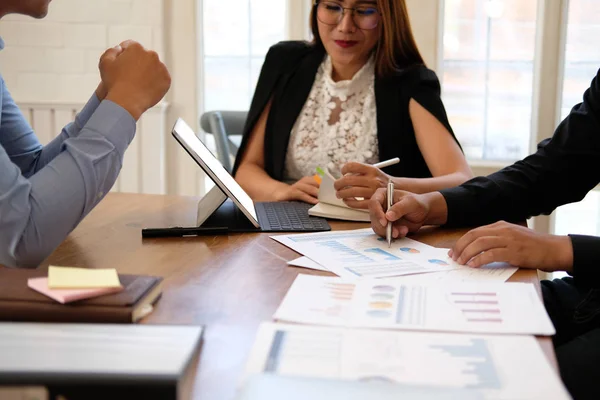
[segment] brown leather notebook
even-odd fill
[[[130,323],[135,322],[151,312],[153,303],[160,297],[162,288],[162,278],[153,276],[119,275],[120,281],[124,288],[121,292],[90,299],[82,300],[67,304],[61,304],[27,287],[27,279],[36,277],[47,276],[47,270],[21,270],[4,268],[0,267],[0,321],[70,322],[121,323]]]

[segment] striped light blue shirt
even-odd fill
[[[113,102],[105,100],[100,102],[94,94],[73,122],[65,126],[59,136],[46,146],[42,146],[12,98],[0,75],[0,264],[15,267],[36,267],[56,248],[77,225],[101,200],[113,185],[121,168],[124,152],[135,135],[136,127],[135,121],[127,111]],[[0,49],[4,47],[0,38]]]

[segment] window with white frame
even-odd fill
[[[203,110],[248,110],[260,70],[269,47],[285,38],[286,34],[286,14],[287,2],[282,0],[203,0],[202,18],[203,56]]]
[[[600,0],[569,0],[567,33],[565,55],[561,117],[566,117],[574,105],[582,101],[582,95],[587,88],[600,67],[600,46],[597,41],[600,36]]]
[[[582,96],[600,67],[600,47],[597,42],[600,35],[600,2],[596,0],[569,0],[564,72],[561,114],[562,118],[566,117],[573,106],[582,101]],[[600,235],[600,191],[591,191],[582,202],[560,207],[555,214],[555,221],[554,232],[561,235],[571,233],[595,235]]]
[[[528,154],[531,132],[534,60],[537,22],[536,18],[537,0],[444,0],[443,58],[442,63],[443,98],[451,124],[469,159],[500,160],[512,160],[521,158]]]

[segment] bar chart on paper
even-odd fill
[[[395,327],[399,329],[419,329],[441,331],[553,335],[554,329],[533,286],[524,284],[472,284],[436,285],[406,285],[401,283],[388,281],[384,284],[362,281],[357,284],[353,305],[352,326],[386,328]]]
[[[371,286],[369,296],[361,305],[364,309],[365,316],[372,320],[382,320],[387,319],[390,324],[417,326],[427,325],[429,308],[437,308],[441,305],[435,305],[427,300],[430,291],[439,289],[421,285],[382,285],[376,284]],[[499,294],[493,291],[487,292],[470,291],[472,292],[447,292],[447,301],[440,306],[451,305],[453,310],[446,309],[445,312],[451,312],[467,324],[488,323],[496,323],[500,324],[503,322],[501,308],[499,302]],[[370,321],[367,325],[378,325],[375,321]]]
[[[552,370],[533,337],[505,335],[495,336],[465,334],[387,331],[318,327],[297,325],[263,324],[260,329],[249,362],[249,373],[266,373],[294,377],[308,377],[369,382],[385,382],[410,386],[463,389],[476,391],[488,399],[569,399],[557,376]]]
[[[299,274],[273,317],[277,320],[287,320],[288,316],[294,316],[294,322],[303,323],[315,323],[325,325],[346,326],[350,320],[352,309],[351,309],[356,285],[351,282],[346,282],[337,277],[319,277]]]
[[[472,323],[502,323],[503,320],[497,292],[480,292],[474,291],[472,292],[451,292],[448,294],[450,302],[454,304],[461,312],[466,321]]]
[[[378,278],[450,270],[454,267],[436,257],[429,257],[434,254],[429,246],[407,238],[396,241],[390,249],[386,242],[373,233],[371,229],[361,229],[361,230],[307,234],[276,236],[272,238],[306,256],[340,276],[348,278]]]
[[[320,373],[320,377],[337,378],[349,378],[354,380],[414,384],[414,383],[480,389],[501,389],[501,382],[486,340],[481,338],[435,336],[434,340],[416,340],[412,337],[410,342],[402,343],[392,336],[360,332],[353,334],[342,331],[322,331],[317,335],[312,335],[308,332],[277,330],[274,335],[263,372],[304,376],[308,373]],[[358,363],[350,366],[340,365],[345,358],[343,354],[352,351],[361,354],[361,358],[351,358]],[[432,374],[431,370],[434,365],[438,367],[440,374]],[[393,358],[392,354],[401,354],[405,357]],[[338,375],[345,370],[346,375]],[[376,341],[379,337],[383,342]]]

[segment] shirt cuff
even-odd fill
[[[83,108],[77,115],[75,120],[78,130],[81,130],[82,127],[85,126],[100,104],[100,100],[98,98],[95,93],[94,93]]]
[[[443,226],[450,227],[461,227],[476,224],[474,212],[479,209],[477,203],[476,205],[475,197],[469,190],[461,186],[451,188],[442,190],[440,192],[445,199],[447,206],[447,223]]]
[[[103,100],[97,108],[85,126],[85,128],[98,133],[104,136],[113,144],[120,155],[123,156],[128,146],[134,138],[136,130],[136,122],[129,112],[117,104],[109,100]]]
[[[596,287],[600,287],[600,237],[593,236],[573,235],[569,235],[573,248],[573,275],[578,282],[586,286]]]

